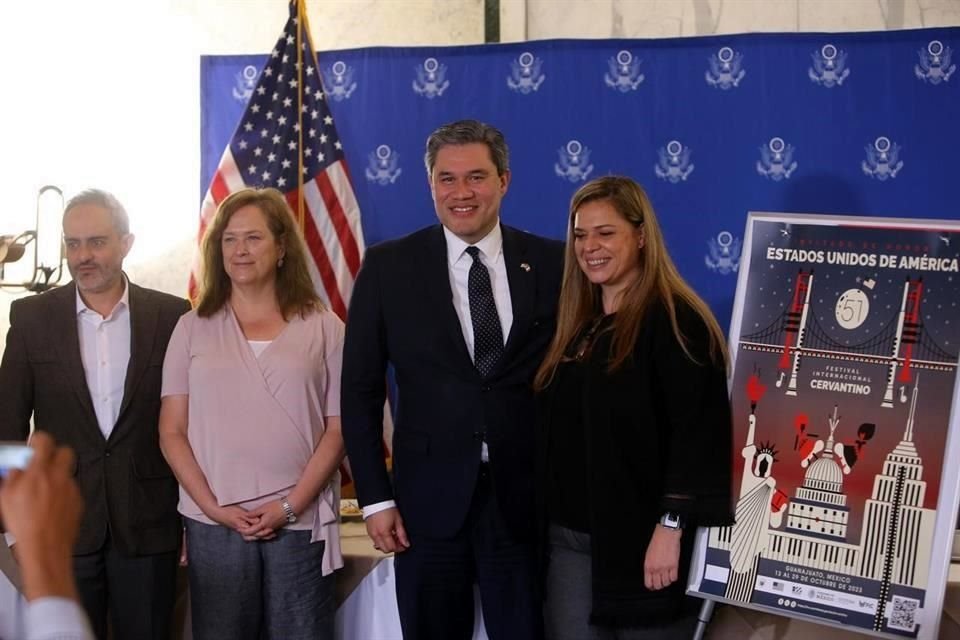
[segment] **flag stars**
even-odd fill
[[[279,177],[277,181],[277,186],[283,188],[286,184],[286,179],[282,177]]]
[[[286,116],[280,116],[277,121],[280,126],[282,126],[286,124],[287,120]]]
[[[246,140],[241,139],[238,143],[238,145],[239,149],[244,150],[248,147],[248,144]]]
[[[265,115],[266,119],[268,120],[272,120],[273,118],[273,113],[272,111],[268,111]]]
[[[279,52],[275,47],[271,52],[271,54],[270,54],[272,58],[276,58],[279,56]]]
[[[291,161],[289,159],[285,158],[281,163],[282,168],[285,169],[289,169],[291,165]]]
[[[295,40],[294,36],[289,34],[285,40],[287,44],[294,44]]]
[[[334,144],[335,149],[340,150],[342,150],[342,146],[340,141],[338,139]]]
[[[318,151],[317,154],[317,159],[320,163],[321,162],[325,159],[325,155],[321,152]]]
[[[267,159],[269,160],[267,161],[271,163],[275,162],[276,158],[276,154],[272,153],[269,153]]]
[[[288,144],[288,149],[292,151],[296,150],[297,146],[297,144],[295,141],[291,140]]]
[[[311,114],[311,119],[317,119],[319,116],[319,112],[315,109],[311,111],[310,116]]]
[[[253,176],[256,172],[256,166],[251,164],[248,169],[248,173]]]
[[[312,66],[308,66],[306,69],[306,72],[307,76],[312,76],[314,72],[314,68]]]
[[[279,73],[277,77],[277,81],[278,83],[283,82],[284,78],[284,74],[283,73]]]
[[[329,125],[328,126],[333,124],[333,120],[332,116],[328,115],[326,116],[325,116],[323,120],[325,125]]]
[[[314,128],[310,128],[308,132],[308,137],[313,138],[314,138],[316,134],[316,130]]]
[[[262,86],[257,87],[256,92],[259,96],[265,95],[265,87],[261,85]]]
[[[316,90],[314,93],[314,98],[319,101],[324,99],[323,98],[324,94],[321,90]]]
[[[298,83],[296,79],[292,79],[288,82],[288,86],[292,89],[297,87]]]
[[[289,56],[286,54],[284,54],[281,59],[284,64],[288,62],[289,60]]]
[[[254,103],[250,108],[252,113],[256,114],[260,112],[260,107],[258,104]]]
[[[292,105],[292,99],[288,97],[285,97],[283,101],[283,106],[286,107],[291,107]]]
[[[312,156],[312,149],[310,149],[309,147],[304,150],[304,156],[308,157]]]
[[[272,141],[274,145],[279,144],[282,139],[278,134],[276,134],[272,137]]]
[[[328,137],[326,134],[321,134],[320,139],[321,144],[326,144]]]
[[[253,151],[253,153],[255,157],[259,157],[261,156],[263,151],[261,147],[256,147]]]
[[[248,122],[244,123],[244,130],[248,132],[252,132],[254,127],[253,128],[253,123]]]
[[[271,176],[270,172],[266,171],[265,170],[262,174],[262,178],[265,182],[269,180],[270,180]]]
[[[273,92],[272,97],[271,95],[272,101],[276,102],[279,98],[279,96],[278,92]]]
[[[309,109],[309,107],[305,104],[303,104],[301,108],[302,113],[308,113]]]
[[[265,129],[261,129],[260,134],[261,138],[265,138],[267,137],[269,133],[267,129],[263,128]]]
[[[273,69],[270,67],[266,67],[263,72],[263,74],[267,77],[272,77],[273,73]]]
[[[299,124],[300,123],[295,123],[293,127],[293,129],[295,132],[299,132],[301,128]]]

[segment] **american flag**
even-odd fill
[[[332,311],[345,320],[347,307],[364,248],[359,207],[352,188],[340,140],[326,102],[316,58],[310,39],[303,0],[295,0],[290,3],[290,15],[283,32],[266,61],[242,118],[222,157],[203,201],[198,241],[202,238],[220,203],[233,192],[248,187],[273,187],[284,193],[293,211],[300,216],[302,230],[313,261],[310,265],[316,289]],[[195,300],[202,266],[198,257],[194,262],[190,280],[190,297]]]

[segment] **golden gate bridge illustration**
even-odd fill
[[[788,368],[790,373],[785,392],[789,396],[797,396],[798,376],[804,358],[828,358],[832,360],[885,365],[887,369],[886,385],[881,407],[890,408],[894,407],[895,385],[900,382],[900,401],[907,402],[906,387],[912,381],[912,369],[926,369],[938,371],[954,371],[957,366],[957,354],[948,352],[925,332],[921,312],[924,285],[922,279],[906,278],[900,307],[885,325],[883,331],[855,345],[843,344],[833,338],[821,327],[814,314],[810,314],[810,302],[815,272],[800,270],[796,278],[791,302],[773,322],[762,330],[740,337],[739,346],[744,350],[781,354],[777,365],[781,371],[776,387],[781,388]]]

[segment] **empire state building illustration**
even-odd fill
[[[919,382],[919,374],[911,398],[909,415],[902,440],[886,457],[882,472],[875,477],[871,498],[866,500],[859,575],[881,581],[880,602],[886,602],[890,594],[892,584],[915,587],[926,584],[930,557],[930,543],[933,537],[935,510],[922,508],[927,487],[923,477],[923,464],[913,441]],[[877,612],[874,628],[879,631],[883,626],[883,610]]]
[[[785,588],[770,576],[803,570],[844,582],[844,588],[807,588],[827,584],[822,577],[792,588],[793,605],[806,599],[828,609],[827,598],[840,594],[832,603],[838,612],[855,606],[842,601],[845,596],[856,605],[856,614],[878,631],[896,630],[911,635],[916,631],[913,614],[922,607],[936,511],[923,507],[926,490],[922,460],[914,444],[920,376],[915,381],[901,441],[887,454],[881,470],[874,478],[871,496],[864,502],[860,544],[848,541],[848,525],[851,508],[843,486],[866,442],[874,436],[874,424],[861,424],[853,441],[839,442],[842,418],[836,405],[826,421],[830,431],[825,442],[799,428],[795,448],[799,450],[805,479],[789,499],[776,485],[776,453],[771,443],[756,440],[761,431],[757,407],[765,389],[753,374],[746,385],[751,405],[746,443],[742,451],[744,466],[734,526],[710,529],[705,580],[715,582],[708,590],[734,601],[769,604],[778,602],[760,587]]]

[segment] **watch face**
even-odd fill
[[[680,519],[680,515],[672,513],[667,513],[662,516],[660,521],[661,525],[667,528],[673,529],[677,529],[681,528]]]

